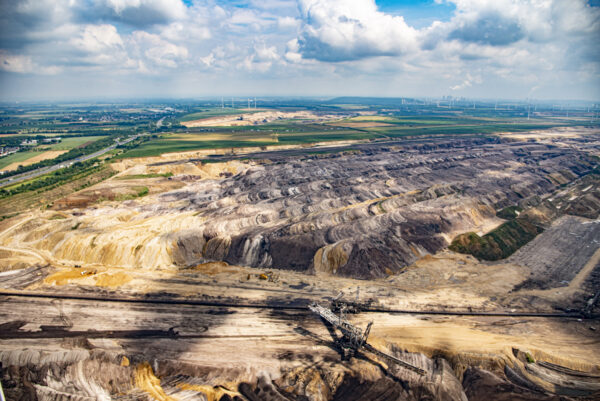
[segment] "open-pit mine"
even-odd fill
[[[239,149],[235,152],[211,150],[114,161],[112,177],[62,198],[0,221],[0,381],[7,400],[312,400],[600,400],[600,130],[574,127],[501,135],[416,137],[340,143]],[[342,334],[358,332],[351,355]]]

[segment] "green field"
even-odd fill
[[[518,124],[502,123],[500,124],[462,125],[447,126],[415,127],[397,128],[380,130],[380,133],[390,137],[399,137],[425,135],[463,135],[467,134],[476,135],[484,135],[502,132],[516,132],[548,128],[552,126],[556,126],[561,124]]]
[[[96,141],[106,137],[104,136],[89,136],[87,137],[79,137],[65,138],[59,143],[47,145],[43,144],[39,147],[39,151],[30,150],[28,151],[20,152],[4,157],[0,158],[0,170],[13,163],[21,163],[46,151],[51,150],[65,150],[67,151],[82,145],[86,143]]]
[[[495,118],[480,116],[467,116],[463,115],[453,116],[434,116],[430,115],[424,116],[385,116],[375,115],[373,116],[362,116],[345,119],[340,121],[341,124],[346,123],[354,123],[358,122],[365,123],[371,122],[382,123],[399,126],[414,126],[418,127],[429,126],[470,125],[508,124],[514,124],[517,120],[513,118]],[[550,121],[543,119],[533,119],[526,121],[521,121],[531,125],[542,124],[548,124]]]
[[[379,134],[359,130],[343,129],[339,130],[335,129],[319,130],[310,130],[302,131],[293,129],[270,131],[266,132],[262,130],[250,131],[249,129],[240,127],[240,130],[229,130],[222,132],[198,133],[167,135],[146,142],[137,147],[122,154],[118,158],[157,156],[164,153],[168,153],[210,149],[266,146],[273,145],[279,145],[304,144],[329,141],[372,139],[379,137]]]
[[[487,135],[499,132],[512,132],[546,128],[560,124],[544,122],[514,123],[507,120],[472,119],[466,118],[448,119],[411,117],[406,119],[394,118],[384,121],[393,125],[382,127],[341,127],[322,124],[302,124],[297,122],[269,124],[258,126],[231,127],[215,128],[210,130],[192,129],[187,133],[164,134],[122,154],[118,158],[159,156],[160,154],[208,149],[266,146],[273,145],[293,145],[332,141],[386,139],[426,135],[430,136],[445,135]],[[365,118],[360,118],[362,122],[369,121]]]
[[[182,152],[206,149],[231,148],[250,146],[264,146],[277,144],[274,142],[254,142],[250,143],[241,141],[174,141],[157,139],[143,144],[138,147],[123,154],[117,157],[118,159],[134,157],[145,157],[158,156],[164,153]]]
[[[89,136],[85,137],[75,137],[65,138],[59,143],[53,144],[48,147],[48,150],[69,150],[90,142],[93,142],[106,137],[107,136]]]
[[[0,169],[2,169],[13,163],[18,163],[26,161],[28,159],[40,154],[42,152],[30,151],[23,152],[19,152],[0,158]]]
[[[91,135],[83,137],[65,137],[61,143],[39,146],[48,150],[68,150],[107,137],[150,131],[154,138],[135,142],[121,148],[119,158],[154,156],[167,153],[219,148],[254,147],[307,144],[327,141],[400,139],[405,137],[459,135],[482,136],[500,132],[515,132],[570,124],[587,125],[585,119],[590,117],[582,110],[568,120],[548,107],[539,106],[541,111],[527,119],[528,109],[525,104],[498,108],[493,104],[479,103],[476,108],[461,103],[452,107],[438,106],[434,104],[406,104],[402,101],[390,99],[364,99],[341,98],[329,104],[312,101],[264,101],[261,109],[229,108],[215,107],[215,101],[186,103],[173,107],[167,112],[163,105],[155,106],[95,104],[91,105],[36,106],[28,108],[12,108],[3,122],[6,131],[49,135]],[[338,114],[338,120],[329,123],[287,120],[278,120],[268,124],[233,127],[184,127],[176,123],[212,117],[250,113],[267,110],[299,110]],[[34,155],[28,152],[0,160],[0,167],[16,161],[23,161]],[[162,109],[166,122],[159,128],[155,127],[157,116],[154,108]],[[358,115],[358,109],[367,110],[374,115]],[[239,107],[246,107],[245,102],[235,102]]]
[[[215,101],[174,104],[172,108],[166,104],[148,105],[130,104],[114,105],[108,104],[7,106],[0,109],[3,118],[0,133],[10,134],[3,137],[5,146],[17,146],[25,136],[60,136],[64,139],[58,144],[39,144],[37,151],[29,150],[0,159],[0,169],[14,163],[21,164],[47,150],[72,151],[53,160],[43,161],[30,167],[36,168],[97,150],[113,143],[113,138],[143,133],[148,134],[109,153],[107,157],[123,158],[156,156],[166,153],[247,147],[260,148],[268,146],[313,144],[321,142],[348,141],[399,141],[422,137],[436,138],[464,136],[481,137],[500,132],[516,132],[570,125],[587,126],[595,125],[588,110],[580,109],[567,118],[563,111],[554,111],[553,105],[539,106],[538,111],[528,119],[528,106],[524,104],[496,109],[495,105],[480,103],[477,108],[460,106],[446,107],[418,104],[407,105],[388,99],[380,99],[371,105],[368,99],[361,99],[354,104],[350,98],[330,103],[290,100],[264,101],[262,109],[225,108],[215,107]],[[101,167],[85,166],[73,171],[67,169],[60,173],[36,178],[4,189],[14,191],[3,199],[6,209],[1,215],[10,215],[13,198],[24,206],[44,206],[56,196],[91,185],[115,173],[100,174],[97,170],[106,171]],[[300,109],[335,115],[332,122],[288,120],[278,120],[267,124],[225,127],[185,127],[177,123],[199,119],[256,112],[267,110],[296,110]],[[166,176],[159,174],[121,176],[121,181]],[[326,148],[307,150],[316,154],[330,151]],[[160,128],[155,125],[159,117],[165,120]],[[360,115],[358,109],[369,110],[369,115]],[[85,149],[78,148],[87,143],[93,144]],[[246,103],[236,103],[244,108]],[[143,197],[143,191],[135,195]]]

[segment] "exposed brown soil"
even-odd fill
[[[424,377],[365,351],[344,362],[327,326],[303,306],[313,301],[326,306],[341,290],[343,299],[372,300],[375,307],[429,311],[559,312],[582,309],[593,294],[598,275],[596,221],[583,217],[550,218],[550,207],[567,204],[573,196],[587,197],[586,185],[574,193],[571,183],[595,168],[587,155],[598,146],[596,136],[576,135],[543,143],[485,140],[360,145],[358,153],[326,155],[271,154],[268,162],[232,162],[207,166],[181,157],[122,163],[118,168],[125,175],[174,173],[172,177],[108,180],[79,194],[90,202],[78,205],[65,202],[62,210],[35,211],[0,222],[0,289],[144,299],[211,301],[201,304],[107,302],[98,300],[4,297],[0,305],[0,379],[8,399],[233,400],[487,400],[588,400],[600,398],[600,326],[597,319],[497,316],[460,316],[378,313],[349,314],[345,317],[361,329],[374,320],[368,344],[427,371]],[[530,209],[536,203],[546,205],[535,215],[548,229],[506,261],[490,263],[446,250],[449,240],[462,231],[486,232],[503,222],[494,215],[497,209],[517,203]],[[109,192],[118,195],[140,186],[149,187],[149,195],[124,201],[98,201]],[[540,281],[546,290],[521,288],[530,277]],[[593,201],[580,210],[593,211]]]
[[[18,213],[29,214],[31,210],[40,209],[45,209],[54,202],[79,190],[86,185],[91,185],[106,180],[115,173],[109,166],[97,172],[85,177],[72,181],[68,183],[44,192],[30,191],[15,195],[5,199],[0,199],[0,216],[12,215]]]

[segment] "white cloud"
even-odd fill
[[[183,19],[186,15],[186,7],[181,0],[83,0],[80,4],[78,9],[82,17],[89,19],[98,18],[98,17],[108,19],[125,23],[140,27],[158,24],[165,24],[175,20]]]
[[[256,10],[248,9],[236,9],[233,10],[224,24],[230,32],[248,32],[248,30],[255,32],[259,32],[264,29],[277,23],[274,18],[270,18],[267,14],[257,12]]]
[[[159,67],[176,68],[182,60],[188,59],[188,51],[186,47],[174,44],[163,39],[158,35],[148,33],[144,31],[134,31],[130,39],[132,45],[137,51],[137,55],[145,58],[149,62]]]
[[[474,84],[481,84],[483,81],[481,77],[477,76],[474,77],[469,73],[466,74],[466,78],[461,84],[455,85],[450,87],[450,89],[454,91],[457,90],[461,90],[470,87]]]
[[[41,66],[32,61],[30,56],[15,54],[11,54],[0,49],[0,69],[7,72],[22,73],[28,73],[44,75],[54,75],[61,72],[61,68],[57,66]]]
[[[299,40],[300,50],[304,57],[327,61],[336,61],[353,60],[375,56],[396,56],[409,52],[417,50],[417,30],[407,25],[402,16],[392,16],[378,11],[374,0],[298,0],[303,26]]]
[[[254,50],[255,52],[255,59],[261,61],[271,61],[278,60],[280,57],[275,46],[267,47],[264,43],[259,46],[255,46]]]
[[[39,74],[58,74],[53,80],[68,79],[71,72],[99,79],[103,76],[137,79],[137,72],[176,80],[186,75],[200,82],[202,76],[215,87],[231,85],[236,80],[246,86],[259,85],[265,93],[271,90],[308,93],[309,89],[329,93],[356,90],[360,93],[395,95],[420,95],[443,94],[451,89],[464,96],[487,95],[495,91],[527,94],[534,86],[536,95],[544,96],[554,90],[555,96],[582,93],[597,95],[600,91],[600,8],[587,5],[587,0],[435,0],[456,5],[453,15],[417,30],[401,17],[378,10],[375,0],[245,0],[243,8],[236,2],[164,0],[23,0],[0,2],[0,78],[7,79],[8,73]]]
[[[73,39],[72,43],[76,47],[84,51],[94,53],[103,52],[107,52],[123,46],[123,42],[121,37],[117,31],[116,27],[112,25],[105,24],[101,25],[86,25],[80,37]]]
[[[285,57],[287,61],[294,63],[298,63],[302,61],[302,56],[300,52],[299,44],[297,39],[293,39],[289,41],[288,41],[286,45],[286,50]]]
[[[268,47],[263,43],[254,46],[253,52],[245,57],[242,63],[243,68],[249,71],[264,73],[270,70],[274,64],[280,60],[281,58],[275,46]]]
[[[216,60],[216,59],[213,53],[211,51],[211,53],[204,57],[200,57],[199,59],[201,63],[203,63],[206,67],[210,67],[213,66]]]
[[[298,19],[288,16],[284,16],[286,17],[279,17],[277,20],[277,24],[279,28],[284,30],[289,29],[296,29],[300,27],[301,21]]]
[[[468,37],[478,35],[482,43],[505,45],[521,39],[526,39],[533,42],[543,42],[553,40],[559,40],[566,35],[571,36],[582,33],[587,34],[598,33],[600,29],[600,10],[589,6],[585,0],[446,0],[456,5],[456,13],[450,22],[438,25],[437,27],[455,34],[455,38],[477,41]]]
[[[209,28],[195,23],[175,22],[163,28],[160,32],[161,36],[168,40],[175,41],[200,41],[210,39],[212,35]]]
[[[0,66],[3,70],[11,72],[26,73],[33,71],[33,63],[31,57],[27,56],[19,55],[15,55],[9,54],[5,52],[0,52]]]
[[[68,62],[76,66],[80,70],[87,68],[96,68],[102,66],[106,66],[121,67],[128,60],[127,50],[124,42],[116,27],[109,24],[103,24],[99,25],[88,25],[77,27],[81,30],[76,36],[64,44],[70,46],[72,50],[68,56]]]

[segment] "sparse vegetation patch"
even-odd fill
[[[160,174],[157,173],[153,174],[144,174],[126,175],[115,177],[115,179],[120,180],[125,180],[144,179],[149,178],[168,177],[172,177],[174,173],[170,172],[166,172],[168,173]]]
[[[517,206],[509,206],[501,210],[496,213],[497,217],[507,220],[511,220],[517,218],[522,210],[523,209]]]
[[[466,254],[470,254],[480,259],[492,261],[506,258],[543,231],[542,228],[524,219],[515,219],[503,224],[489,233],[481,236],[473,232],[462,234],[455,238],[449,247],[453,251]]]

